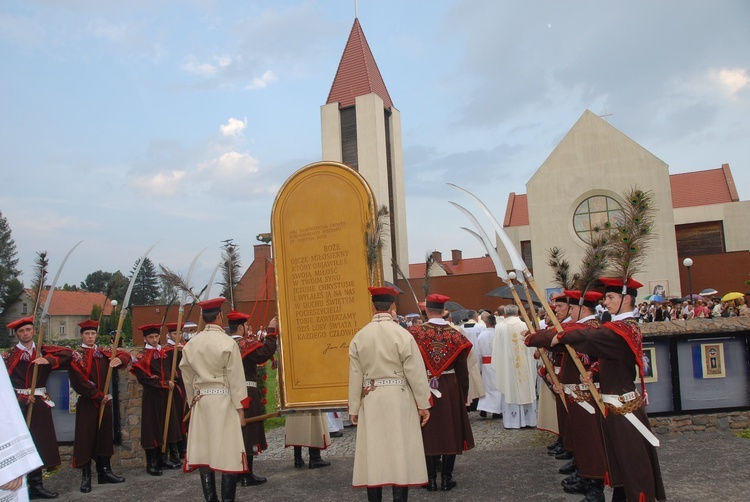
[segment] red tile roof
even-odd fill
[[[451,260],[439,261],[440,265],[445,269],[448,275],[463,275],[484,273],[491,272],[495,272],[494,265],[489,257],[480,257],[478,258],[462,258],[458,264],[454,265]],[[415,278],[424,277],[425,273],[425,263],[409,264],[409,278]]]
[[[78,291],[68,291],[56,290],[52,298],[49,310],[49,315],[76,315],[87,316],[91,314],[93,305],[97,305],[102,306],[106,296],[102,293],[98,293]],[[110,315],[112,307],[108,300],[104,305],[104,315]],[[42,291],[41,306],[46,300],[48,291]],[[31,290],[26,289],[27,293],[31,293]]]
[[[733,179],[729,165],[724,163],[721,168],[670,175],[670,180],[673,209],[734,202],[739,201],[739,197]],[[503,227],[512,227],[529,225],[528,203],[526,194],[517,195],[512,191],[509,196]]]
[[[391,108],[393,104],[381,75],[358,20],[356,18],[346,45],[334,80],[326,104],[338,102],[340,108],[354,105],[356,97],[374,93],[383,100],[385,107]]]
[[[503,227],[513,227],[529,225],[529,219],[527,195],[525,194],[516,194],[512,191],[509,195]]]
[[[739,199],[728,164],[723,164],[721,168],[670,175],[670,180],[673,208],[681,208],[735,202]]]

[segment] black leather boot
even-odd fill
[[[218,502],[218,498],[216,490],[215,478],[215,474],[209,467],[200,467],[199,469],[203,494],[206,502]]]
[[[147,464],[147,474],[154,476],[160,476],[163,474],[159,464],[160,453],[157,449],[151,448],[145,450],[146,454]]]
[[[579,482],[574,484],[569,484],[563,485],[563,489],[566,493],[575,494],[586,494],[589,490],[590,482],[591,480],[584,478],[579,478]]]
[[[425,456],[427,469],[428,481],[427,485],[422,486],[429,491],[437,491],[438,489],[436,480],[437,476],[437,471],[436,464],[437,456]]]
[[[222,502],[233,502],[235,499],[238,474],[222,474],[221,483]]]
[[[247,458],[249,471],[247,473],[240,475],[241,482],[241,486],[245,487],[259,485],[267,482],[267,479],[264,477],[254,475],[253,470],[253,462],[254,456],[250,454]]]
[[[589,485],[589,490],[586,494],[585,498],[580,502],[605,502],[604,488],[604,484],[603,480],[597,479],[591,479]]]
[[[561,438],[558,436],[556,440],[545,448],[549,451],[556,449],[561,442]]]
[[[310,469],[319,468],[323,467],[330,466],[330,462],[322,460],[320,453],[320,449],[311,447],[309,450],[309,455],[310,457],[308,466]]]
[[[563,465],[558,471],[560,474],[569,475],[576,471],[576,467],[575,460],[570,460],[570,461]]]
[[[43,487],[42,479],[43,475],[41,467],[27,474],[27,479],[29,499],[53,499],[58,497],[58,493],[47,490]]]
[[[443,455],[442,461],[441,482],[441,491],[449,491],[457,486],[457,482],[452,479],[452,474],[456,458],[456,455]]]
[[[179,460],[179,458],[177,462],[173,462],[170,456],[169,444],[163,453],[161,452],[161,448],[155,449],[158,453],[159,464],[161,468],[172,469],[177,469],[181,467]]]
[[[182,463],[180,453],[178,446],[178,443],[168,443],[169,461],[176,465],[180,468],[182,467]]]
[[[368,502],[382,502],[382,487],[370,488],[369,486],[367,489],[367,498]]]
[[[619,487],[614,487],[611,501],[614,502],[626,502],[627,498],[626,497],[625,491],[623,486],[617,486]]]
[[[577,470],[572,473],[572,474],[561,481],[561,485],[563,486],[567,485],[576,484],[580,482],[580,478],[579,471]]]
[[[294,446],[294,466],[295,468],[299,468],[304,467],[305,463],[302,457],[302,447],[298,446]]]
[[[98,478],[98,484],[112,484],[121,483],[125,481],[124,477],[116,475],[112,472],[111,465],[111,457],[105,456],[101,456],[97,458],[96,466]]]
[[[408,490],[409,490],[408,486],[392,486],[393,502],[408,502]]]
[[[81,480],[80,491],[83,493],[90,493],[92,489],[91,485],[92,481],[91,462],[87,462],[81,469],[81,473],[82,475]]]

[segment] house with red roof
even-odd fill
[[[104,316],[110,315],[113,307],[107,299],[105,294],[97,292],[75,291],[65,291],[57,289],[53,294],[47,314],[47,322],[45,334],[45,340],[50,341],[61,339],[77,339],[79,335],[78,323],[90,318],[94,306],[103,307]],[[35,303],[33,293],[30,289],[26,289],[21,295],[8,309],[4,316],[8,320],[13,320],[27,316],[32,315]],[[39,304],[43,307],[46,301],[49,290],[43,290]],[[13,332],[7,334],[12,337]]]

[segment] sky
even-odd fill
[[[78,284],[96,270],[128,272],[146,249],[159,240],[149,258],[183,275],[203,248],[192,282],[202,288],[219,260],[222,241],[232,238],[239,247],[243,268],[250,265],[257,234],[270,231],[270,213],[277,190],[297,169],[321,159],[320,118],[356,12],[395,106],[401,113],[410,263],[422,262],[428,252],[461,249],[464,257],[482,256],[480,244],[459,229],[467,222],[446,200],[461,201],[445,182],[453,182],[473,190],[502,222],[509,192],[526,193],[525,184],[587,108],[597,114],[680,173],[730,165],[741,201],[750,198],[750,3],[744,0],[677,0],[624,2],[431,0],[315,0],[220,1],[216,0],[130,0],[122,3],[87,0],[5,0],[0,3],[0,170],[0,210],[12,229],[24,282],[31,283],[36,252],[47,250],[53,272],[76,241],[85,240],[69,259],[58,283]]]

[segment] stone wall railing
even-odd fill
[[[750,331],[750,317],[736,317],[722,318],[720,317],[707,319],[703,318],[685,320],[681,319],[675,320],[645,323],[640,324],[641,330],[645,337],[653,336],[674,335],[684,335],[714,333],[724,333],[746,331]]]

